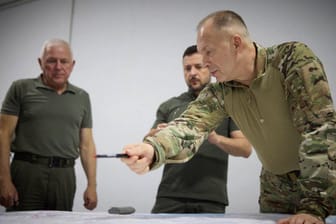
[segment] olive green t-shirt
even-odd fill
[[[157,197],[184,198],[189,198],[197,200],[203,200],[212,201],[228,205],[227,186],[228,154],[216,146],[205,140],[198,151],[193,157],[192,159],[185,163],[173,164],[165,164],[160,184],[157,193]],[[154,128],[161,123],[168,123],[181,115],[192,101],[196,99],[192,91],[188,91],[177,97],[174,97],[162,103],[158,109],[153,127]],[[224,119],[216,130],[217,133],[223,136],[230,136],[230,133],[238,129],[234,122],[229,117],[228,119]]]
[[[18,122],[15,131],[15,135],[11,147],[11,152],[27,152],[43,156],[55,156],[67,158],[77,158],[79,155],[80,129],[85,128],[92,128],[92,118],[90,100],[87,92],[69,83],[63,94],[59,95],[51,88],[43,84],[40,77],[32,79],[25,79],[14,81],[8,91],[2,105],[1,113],[4,114],[18,116]]]

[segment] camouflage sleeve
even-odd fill
[[[299,185],[302,191],[302,198],[297,212],[314,214],[324,218],[329,215],[336,195],[336,116],[326,75],[322,64],[310,49],[306,45],[299,43],[294,43],[283,48],[283,55],[287,56],[283,58],[282,71],[285,75],[285,87],[294,123],[297,129],[301,134],[303,138],[299,151],[300,161],[300,170]]]
[[[144,142],[151,144],[155,149],[155,160],[152,165],[151,169],[157,168],[164,163],[180,163],[188,161],[197,151],[199,147],[207,136],[208,133],[215,129],[226,116],[226,114],[223,108],[219,103],[217,98],[215,89],[210,85],[203,90],[195,101],[190,103],[186,111],[178,118],[170,122],[167,127],[159,132],[155,136],[145,138]]]

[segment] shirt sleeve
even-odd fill
[[[18,82],[16,81],[14,82],[13,82],[7,92],[2,105],[1,112],[2,114],[13,115],[18,116],[20,111],[20,90],[17,84]]]
[[[215,89],[208,85],[201,93],[196,100],[190,103],[186,111],[179,117],[168,123],[168,127],[160,131],[154,136],[145,138],[144,142],[151,144],[155,150],[155,160],[151,168],[153,169],[157,168],[164,163],[179,163],[188,161],[194,155],[209,133],[217,127],[223,119],[227,116],[222,107],[218,102],[217,96],[215,94]]]
[[[286,48],[288,58],[284,58],[283,68],[286,76],[285,83],[285,88],[291,111],[294,124],[303,138],[299,149],[300,169],[299,185],[303,195],[300,202],[300,208],[298,208],[298,212],[315,214],[324,218],[332,211],[332,201],[335,200],[336,190],[336,117],[327,78],[322,63],[306,45],[298,43],[294,43],[293,45]]]
[[[234,131],[240,130],[235,123],[231,118],[228,118],[229,124],[229,133],[233,132]]]
[[[163,123],[165,123],[169,122],[167,120],[167,112],[165,107],[165,103],[164,103],[162,104],[161,104],[157,110],[156,115],[156,119],[153,124],[152,127],[152,129],[156,128],[158,124]]]
[[[83,91],[79,94],[82,94],[84,107],[84,114],[81,126],[81,128],[92,128],[93,124],[92,117],[92,113],[90,97],[88,93],[84,91]]]

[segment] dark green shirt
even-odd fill
[[[44,85],[40,77],[33,79],[25,79],[14,81],[11,86],[5,98],[2,106],[1,113],[11,115],[18,116],[18,122],[11,148],[11,152],[28,152],[43,156],[55,156],[67,158],[76,158],[79,156],[80,128],[92,128],[92,119],[90,101],[88,93],[81,89],[69,83],[66,90],[63,94],[59,95],[51,88]]]
[[[215,145],[211,144],[207,141],[204,141],[199,150],[190,161],[186,163],[172,164],[166,164],[164,168],[162,178],[158,190],[157,197],[190,198],[200,200],[214,201],[228,205],[227,188],[227,178],[228,154],[224,152]],[[196,99],[192,92],[190,91],[184,93],[177,97],[172,98],[161,104],[157,112],[156,121],[154,122],[153,129],[160,123],[167,123],[180,116],[181,113],[185,111],[190,102]],[[232,131],[237,130],[236,126],[231,119],[225,119],[216,130],[217,133],[224,136],[229,136]]]

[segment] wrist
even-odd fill
[[[87,188],[92,188],[96,189],[97,185],[97,183],[93,182],[95,183],[89,183],[87,184]]]
[[[297,211],[296,213],[301,214],[308,214],[313,216],[321,220],[321,221],[325,221],[325,219],[329,214],[328,212],[321,207],[317,206],[313,206],[315,207],[307,208],[303,208]]]
[[[11,176],[8,172],[8,174],[0,174],[0,182],[5,182],[11,180]]]
[[[149,137],[145,139],[143,143],[148,145],[152,151],[152,159],[149,165],[149,169],[152,170],[157,168],[160,167],[163,162],[164,158],[164,153],[159,153],[158,149],[156,149],[160,146],[154,142],[156,141],[151,141],[152,137]]]

